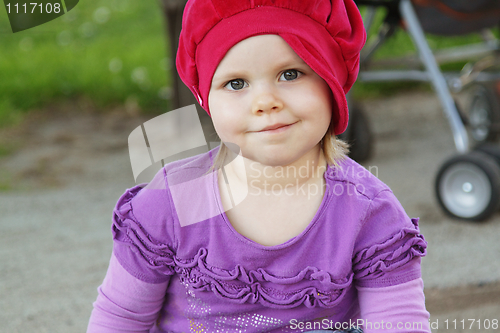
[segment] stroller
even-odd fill
[[[361,55],[361,68],[358,80],[363,82],[412,81],[430,82],[436,91],[452,130],[455,145],[459,154],[446,161],[439,170],[435,182],[435,191],[439,204],[446,213],[455,218],[475,221],[484,220],[491,216],[500,207],[500,148],[494,144],[500,136],[500,83],[500,74],[485,70],[500,65],[500,44],[491,31],[485,29],[500,26],[500,0],[354,0],[358,6],[368,6],[363,19],[368,32],[373,24],[376,7],[386,7],[386,15],[377,35],[373,41],[369,40]],[[371,59],[377,48],[399,28],[403,23],[419,54],[419,59],[409,59],[406,65],[417,64],[424,70],[373,70]],[[342,138],[352,142],[352,157],[359,161],[366,160],[370,154],[370,133],[366,118],[361,110],[354,105],[351,96],[347,95],[352,120]],[[433,53],[424,37],[424,32],[445,36],[460,35],[481,31],[485,43],[450,49]],[[467,86],[476,86],[470,107],[467,113],[460,111],[450,92],[459,92]],[[479,56],[484,58],[474,63],[468,63],[460,73],[443,73],[438,65],[438,61],[443,63],[468,60]],[[469,132],[473,141],[469,143]]]

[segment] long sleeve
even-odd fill
[[[107,273],[102,284],[98,289],[98,295],[97,300],[93,303],[94,308],[90,318],[87,333],[105,333],[128,332],[148,332],[157,320],[164,301],[165,294],[169,281],[156,284],[144,282],[134,277],[123,268],[113,254],[111,258]]]
[[[375,288],[365,287],[357,287],[362,320],[365,333],[383,332],[387,333],[427,333],[431,332],[429,326],[429,313],[425,307],[425,300],[423,290],[423,280],[419,278],[404,283],[386,287]]]

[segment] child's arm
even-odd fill
[[[364,333],[380,332],[389,333],[429,333],[429,313],[425,307],[425,299],[423,291],[423,279],[420,277],[406,282],[383,287],[365,287],[357,286],[361,317],[364,322],[363,329]],[[421,257],[415,257],[403,266],[396,269],[391,273],[398,275],[406,271],[420,271]]]
[[[158,316],[163,304],[168,282],[156,284],[148,283],[142,281],[134,277],[121,266],[116,257],[112,255],[107,273],[102,284],[98,289],[98,296],[93,309],[89,322],[87,333],[143,332],[148,332],[158,318]]]
[[[429,313],[425,307],[423,288],[423,280],[420,278],[414,280],[393,286],[377,288],[357,287],[361,313],[361,317],[364,321],[363,330],[364,333],[380,332],[389,333],[427,333],[431,332],[429,326]]]
[[[391,191],[383,189],[371,201],[365,222],[359,236],[353,264],[360,308],[365,333],[385,332],[396,333],[429,333],[429,314],[426,310],[421,275],[421,259],[426,253],[427,244],[418,227],[418,219],[410,219]]]

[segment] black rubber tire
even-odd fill
[[[477,151],[473,151],[466,154],[458,155],[451,158],[444,163],[437,174],[435,181],[435,193],[439,204],[446,214],[454,218],[471,221],[482,221],[487,219],[498,210],[500,203],[500,167],[494,158],[482,152]],[[490,193],[487,203],[483,209],[477,212],[469,214],[459,212],[449,204],[449,199],[447,196],[445,187],[450,187],[452,183],[445,183],[450,174],[457,167],[468,168],[480,172],[482,176],[486,177],[490,187]],[[466,178],[470,175],[470,171],[469,174],[461,174]],[[473,190],[475,188],[471,185]]]
[[[478,151],[486,154],[493,158],[500,167],[500,147],[498,144],[490,143],[487,142],[474,147],[474,151]]]
[[[488,83],[490,84],[476,84],[475,89],[468,112],[468,123],[473,139],[478,145],[486,142],[494,142],[498,141],[500,132],[500,99],[496,90],[496,84]],[[480,128],[477,124],[479,116],[477,109],[481,109],[481,105],[485,106],[486,115],[485,113],[487,125],[483,127],[487,134],[480,133]]]
[[[365,162],[372,156],[373,146],[373,137],[369,121],[362,108],[356,105],[354,105],[350,110],[350,123],[345,137],[340,137],[347,141],[350,145],[349,157],[359,163]]]

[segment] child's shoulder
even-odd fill
[[[154,177],[149,183],[137,185],[129,189],[120,197],[115,208],[115,214],[122,220],[134,221],[130,223],[140,226],[142,230],[150,235],[160,235],[160,239],[167,239],[167,235],[172,234],[172,229],[175,222],[172,212],[175,208],[178,212],[179,206],[175,206],[175,201],[173,197],[176,190],[177,196],[184,195],[192,199],[194,195],[201,196],[204,189],[200,184],[207,183],[207,179],[202,179],[193,186],[188,181],[199,179],[209,170],[214,155],[214,150],[208,152],[166,164],[163,168],[158,171]],[[174,186],[180,184],[186,184],[186,186]]]
[[[368,166],[368,169],[348,157],[345,158],[345,159],[339,162],[338,166],[329,166],[325,174],[327,180],[331,182],[330,186],[338,186],[338,184],[345,186],[349,186],[351,190],[370,199],[372,199],[378,195],[381,191],[388,191],[392,192],[389,187],[378,178],[378,166]]]
[[[164,205],[156,205],[160,202],[164,202],[168,199],[172,186],[203,177],[210,168],[213,158],[216,153],[216,149],[197,155],[172,162],[169,163],[159,170],[150,182],[137,185],[127,190],[118,203],[119,205],[124,203],[133,199],[136,206],[151,206],[164,207]]]

